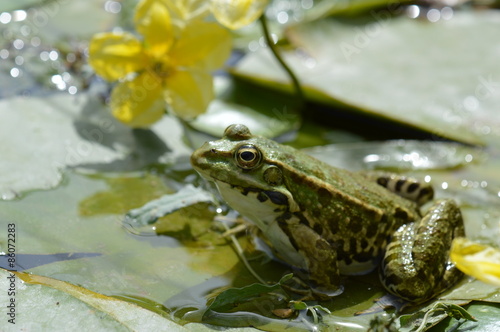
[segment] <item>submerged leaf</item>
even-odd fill
[[[288,274],[283,276],[278,283],[271,285],[267,285],[259,283],[255,283],[251,285],[240,288],[231,288],[220,293],[214,300],[207,309],[207,313],[211,311],[226,311],[229,306],[234,306],[238,303],[247,300],[252,297],[257,296],[263,293],[267,293],[271,292],[275,290],[281,289],[281,285],[293,277],[293,274]]]

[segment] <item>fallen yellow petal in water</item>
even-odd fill
[[[455,238],[453,241],[450,254],[451,261],[464,273],[484,282],[495,285],[500,286],[500,250],[492,247],[471,241],[465,238]]]

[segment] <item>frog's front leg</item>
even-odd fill
[[[462,274],[458,269],[449,262],[449,252],[453,238],[459,236],[464,236],[464,227],[461,212],[453,200],[440,200],[435,203],[421,220],[401,226],[394,234],[387,248],[380,271],[381,281],[390,292],[410,301],[421,302],[431,298],[443,291],[458,281]]]
[[[294,247],[304,259],[307,265],[308,278],[311,283],[311,287],[315,298],[326,300],[341,293],[342,289],[336,251],[329,243],[310,227],[302,223],[287,224],[283,223],[280,226],[289,237]]]

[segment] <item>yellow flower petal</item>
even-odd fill
[[[168,79],[166,93],[166,98],[173,112],[180,117],[186,119],[190,119],[205,112],[210,102],[213,98],[213,78],[209,73],[202,71],[185,71],[183,70],[174,72]]]
[[[163,115],[165,111],[165,102],[163,98],[163,87],[158,77],[149,72],[144,72],[133,80],[120,83],[112,90],[110,105],[114,116],[122,122],[132,127],[147,127],[160,119]]]
[[[186,21],[202,18],[208,14],[209,14],[209,4],[207,0],[166,0],[168,8],[171,10],[172,16],[178,18],[179,20]]]
[[[138,32],[144,37],[145,47],[152,56],[158,58],[167,53],[171,46],[174,39],[170,15],[165,1],[157,0],[141,0],[137,6],[134,21]]]
[[[463,272],[484,282],[500,286],[500,250],[481,244],[470,241],[464,238],[457,238],[453,240],[450,256],[452,262]]]
[[[170,52],[170,60],[173,66],[194,66],[209,71],[220,68],[228,58],[230,54],[232,46],[232,40],[229,32],[215,23],[210,23],[198,21],[193,21],[184,28],[179,39]]]
[[[128,74],[141,70],[147,66],[147,58],[143,51],[141,42],[135,38],[131,33],[123,33],[119,34],[113,33],[98,33],[91,39],[89,47],[89,63],[100,76],[109,81],[117,80],[124,77]]]
[[[238,29],[253,22],[261,16],[268,3],[268,0],[211,0],[211,11],[219,22],[230,29]]]

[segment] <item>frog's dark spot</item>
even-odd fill
[[[367,248],[368,244],[368,241],[366,239],[362,238],[360,242],[361,249],[363,249]]]
[[[320,218],[322,214],[322,211],[319,209],[313,209],[312,208],[311,213],[314,218]]]
[[[401,179],[397,181],[395,187],[395,191],[400,192],[401,190],[401,189],[406,182],[406,179]]]
[[[396,274],[390,273],[387,275],[385,275],[383,279],[385,284],[388,285],[399,285],[403,283],[404,281],[403,279],[399,277]]]
[[[323,233],[323,228],[320,223],[315,223],[313,227],[313,229],[317,234],[322,235]]]
[[[258,198],[259,202],[263,202],[267,201],[268,197],[269,196],[267,196],[261,192],[259,192],[257,196],[257,200]]]
[[[353,259],[356,261],[361,263],[369,261],[373,259],[373,253],[369,252],[365,252],[359,253],[353,256]]]
[[[408,220],[408,215],[407,211],[404,210],[398,207],[399,208],[396,208],[394,216],[395,216],[395,218],[404,220]]]
[[[409,193],[411,193],[417,190],[420,186],[420,184],[416,182],[412,183],[408,186],[407,191]]]
[[[306,227],[311,228],[309,221],[305,217],[302,213],[298,212],[295,212],[294,215],[299,219],[299,223],[306,226]]]
[[[339,230],[339,226],[338,221],[336,218],[331,218],[328,223],[329,229],[332,234],[336,234]]]
[[[332,193],[326,189],[324,188],[320,188],[318,191],[318,199],[320,204],[324,206],[328,206],[330,203],[332,199]]]
[[[353,216],[350,221],[349,224],[349,229],[354,233],[359,233],[362,229],[362,222],[360,217],[358,216]]]
[[[378,184],[384,187],[387,187],[388,182],[388,178],[386,177],[379,177],[377,180],[377,184]]]
[[[279,192],[273,191],[264,191],[264,194],[266,194],[274,204],[279,205],[287,205],[288,203],[288,198],[283,194]]]
[[[429,195],[430,195],[429,199],[432,199],[433,195],[433,193],[429,187],[424,187],[426,188],[422,188],[419,193],[418,196],[417,200],[419,200],[423,197]]]
[[[293,237],[288,225],[285,221],[278,220],[278,224],[279,226],[283,231],[285,233],[291,244],[297,252],[299,249],[299,247],[296,241]]]
[[[293,216],[291,212],[287,211],[278,217],[277,218],[278,223],[285,223],[286,225],[286,221],[290,219]]]
[[[349,251],[352,253],[356,252],[357,250],[357,240],[355,238],[351,238],[349,242],[350,247]]]
[[[378,230],[378,223],[374,222],[371,222],[366,228],[366,238],[371,238],[375,237],[376,234]]]

